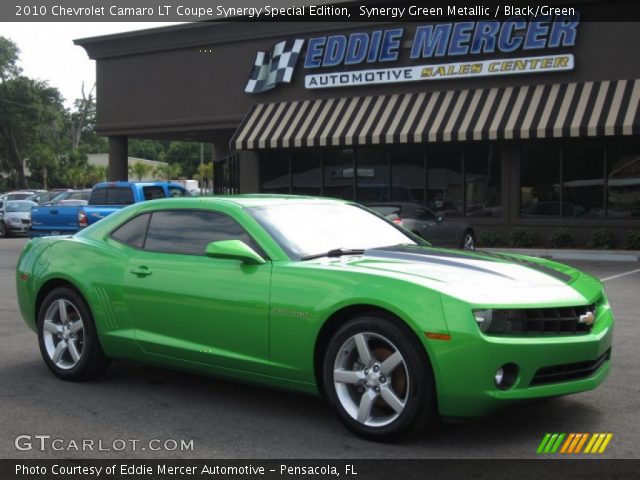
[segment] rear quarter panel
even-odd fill
[[[123,279],[126,257],[124,251],[110,244],[85,238],[67,237],[51,237],[32,240],[27,244],[18,264],[17,275],[18,298],[21,312],[27,324],[35,330],[37,314],[37,294],[50,281],[63,281],[72,285],[86,299],[94,319],[102,346],[108,356],[117,357],[136,356],[133,327],[129,320],[123,300]],[[23,279],[26,274],[29,280]]]

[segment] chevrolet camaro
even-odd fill
[[[40,351],[48,368],[64,380],[84,380],[100,374],[113,358],[167,366],[325,396],[344,425],[358,435],[375,440],[391,440],[427,428],[437,416],[458,417],[477,416],[518,400],[571,394],[596,388],[609,372],[614,320],[603,287],[596,278],[556,262],[523,256],[433,248],[423,240],[380,215],[352,202],[308,197],[257,195],[153,200],[130,206],[71,236],[33,239],[26,244],[17,267],[17,291],[21,313],[29,327],[37,332]]]

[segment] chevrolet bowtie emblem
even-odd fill
[[[583,323],[589,326],[593,325],[595,321],[595,315],[592,311],[588,311],[586,314],[580,315],[579,319],[579,323]]]

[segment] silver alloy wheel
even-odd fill
[[[84,327],[82,318],[77,307],[67,299],[56,299],[47,310],[43,322],[43,338],[47,353],[52,362],[59,368],[67,370],[76,366],[82,357],[84,344]]]
[[[464,237],[463,244],[463,248],[469,250],[475,250],[475,244],[473,235],[471,233],[467,233]]]
[[[334,363],[334,384],[338,399],[346,412],[358,422],[371,427],[381,427],[389,424],[396,420],[405,408],[409,393],[409,378],[406,364],[402,355],[392,342],[380,334],[369,332],[363,332],[352,336],[341,346]]]

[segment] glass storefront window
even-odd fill
[[[552,216],[561,216],[561,198],[560,183],[561,179],[560,148],[558,144],[542,143],[532,143],[522,145],[521,165],[520,198],[521,215],[525,217]]]
[[[300,150],[292,149],[291,154],[292,184],[292,194],[302,195],[321,196],[322,174],[322,153],[318,150]]]
[[[614,219],[619,218],[640,217],[640,142],[636,141],[619,141],[611,143],[607,151],[607,217]]]
[[[571,143],[563,146],[562,168],[563,172],[563,217],[597,217],[604,218],[604,150],[601,144],[582,141],[578,143]]]
[[[464,147],[464,159],[466,215],[477,217],[502,217],[501,174],[501,164],[498,146],[493,144],[474,143]]]
[[[261,193],[284,194],[288,194],[290,191],[289,185],[290,181],[290,175],[289,166],[290,154],[288,150],[270,150],[261,153],[259,164],[260,166]]]
[[[355,157],[353,149],[328,149],[324,151],[324,196],[352,200],[354,199],[354,163]]]
[[[389,177],[389,165],[387,157],[386,150],[382,148],[375,149],[357,149],[357,183],[356,200],[361,203],[374,202],[384,202],[389,201],[389,190],[390,186]]]
[[[420,147],[414,148],[393,147],[389,153],[392,171],[391,201],[414,202],[424,205],[425,199],[425,181],[424,148]]]
[[[460,145],[449,143],[444,144],[436,144],[428,146],[427,155],[428,206],[439,215],[454,217],[463,216],[463,204],[462,197],[463,191],[462,158]]]

